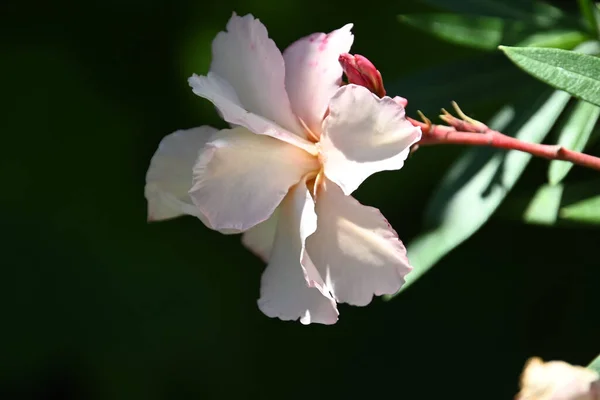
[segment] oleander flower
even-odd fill
[[[401,169],[412,145],[420,139],[421,132],[406,120],[403,105],[388,97],[380,98],[362,85],[342,84],[342,68],[338,60],[340,55],[349,52],[353,39],[350,24],[328,34],[316,33],[295,42],[281,54],[260,21],[251,15],[241,17],[234,14],[228,23],[226,32],[220,32],[213,41],[211,71],[205,76],[194,75],[188,80],[194,93],[211,101],[231,128],[219,130],[206,126],[176,132],[165,137],[151,161],[145,190],[149,220],[162,220],[185,214],[197,216],[207,227],[227,234],[243,232],[242,243],[267,263],[261,282],[259,307],[266,315],[286,320],[332,324],[338,320],[337,301],[360,306],[368,304],[374,295],[394,293],[400,288],[410,267],[403,244],[378,210],[361,204],[350,195],[367,177],[378,171]]]
[[[521,379],[521,392],[514,398],[517,400],[600,400],[600,375],[594,371],[578,366],[574,366],[562,361],[556,361],[544,362],[539,357],[535,357],[528,360],[523,372]]]

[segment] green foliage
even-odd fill
[[[600,373],[600,355],[598,355],[588,366],[588,368]]]
[[[590,27],[577,25],[578,18],[544,2],[514,0],[458,1],[424,0],[430,5],[441,8],[444,12],[401,14],[398,19],[403,23],[447,42],[489,52],[499,46],[511,61],[536,78],[581,99],[561,124],[558,134],[558,144],[578,152],[588,147],[600,113],[600,60],[589,55],[599,53],[599,43],[589,39],[597,34]],[[453,249],[473,234],[488,220],[521,177],[529,159],[527,155],[497,152],[486,149],[472,149],[458,159],[445,176],[428,206],[425,221],[425,231],[407,246],[416,270],[408,276],[406,289]],[[492,98],[504,101],[497,104],[501,114],[511,110],[512,100],[528,86],[522,75],[493,60],[495,54],[483,58],[432,70],[431,75],[438,74],[440,83],[425,89],[425,93],[433,92],[430,103],[437,97],[456,100],[464,107],[473,107]],[[553,185],[538,185],[519,212],[519,219],[528,223],[557,226],[566,221],[592,222],[596,207],[588,195],[575,202],[570,200],[571,190],[558,184],[566,178],[572,164],[553,160],[548,169],[549,180]],[[570,96],[564,92],[555,92],[552,101],[541,106],[533,102],[519,106],[520,122],[525,127],[522,132],[512,124],[506,131],[526,136],[537,133],[524,140],[541,141],[554,127]],[[407,78],[398,90],[404,86],[410,92],[411,84]],[[416,92],[410,99],[421,99]],[[424,72],[418,79],[428,80]],[[463,70],[454,76],[453,69]]]
[[[578,0],[579,5],[581,13],[585,20],[588,28],[594,35],[596,38],[600,39],[600,11],[596,5],[595,5],[593,0]]]
[[[549,26],[556,25],[560,20],[564,18],[564,13],[558,8],[544,2],[533,0],[422,0],[423,2],[452,12],[468,14],[475,16],[490,16],[524,21],[542,26]]]
[[[400,21],[416,28],[432,34],[443,40],[472,47],[491,50],[496,48],[502,41],[505,21],[499,18],[488,17],[470,18],[461,15],[449,13],[431,13],[427,14],[417,14],[401,15],[398,17]]]
[[[578,101],[574,109],[566,122],[560,131],[557,144],[574,151],[582,151],[588,142],[600,116],[600,107],[594,105],[583,101]],[[568,162],[558,160],[554,160],[549,163],[548,178],[550,183],[554,185],[558,184],[566,176],[573,166],[573,164]]]
[[[407,277],[407,282],[400,291],[405,289],[418,279],[450,251],[467,239],[487,221],[520,177],[532,156],[518,152],[508,152],[477,148],[473,148],[460,157],[447,173],[431,199],[427,208],[427,231],[408,244],[408,250],[414,269]],[[507,106],[496,115],[496,120],[489,125],[494,129],[503,130],[522,140],[538,143],[542,141],[552,128],[569,99],[568,94],[556,91],[549,96],[545,95],[539,107],[523,107],[524,104],[536,104],[535,97],[527,96],[522,103]]]
[[[546,225],[552,225],[557,222],[560,203],[563,194],[564,188],[562,185],[543,185],[538,188],[529,205],[523,215],[524,222]]]
[[[588,38],[587,34],[575,29],[560,28],[540,30],[524,21],[494,17],[470,16],[448,13],[428,13],[426,14],[414,14],[402,15],[398,17],[400,21],[420,30],[433,35],[443,40],[460,45],[486,50],[495,50],[500,44],[510,44],[518,46],[547,47],[555,47],[567,49],[571,49]]]
[[[521,219],[527,223],[551,226],[581,226],[577,224],[592,222],[584,219],[578,220],[565,215],[565,210],[579,207],[578,205],[600,196],[600,179],[578,181],[574,183],[546,184],[539,187],[534,191],[529,190],[524,193],[516,193],[499,212],[502,218]]]
[[[514,63],[533,76],[558,89],[563,90],[579,98],[596,105],[600,106],[600,59],[593,56],[560,49],[511,47],[501,46],[500,48]]]
[[[595,197],[589,198],[576,203],[562,209],[561,210],[560,214],[562,218],[579,222],[593,224],[600,224],[600,195]]]

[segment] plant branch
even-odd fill
[[[462,119],[455,118],[444,109],[441,118],[451,126],[435,125],[428,119],[421,114],[425,123],[408,117],[408,119],[412,124],[421,128],[423,136],[416,146],[444,144],[452,144],[478,146],[488,146],[508,150],[515,150],[525,152],[537,157],[553,160],[560,160],[600,171],[600,158],[590,155],[570,150],[558,145],[550,145],[525,142],[491,129],[484,124],[468,117],[453,103],[458,114]]]

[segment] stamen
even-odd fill
[[[312,131],[301,118],[297,117],[299,121],[305,130],[306,134],[307,134],[307,138],[315,143],[319,142],[319,136]]]

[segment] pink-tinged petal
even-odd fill
[[[410,151],[410,146],[421,139],[421,130],[406,120],[404,108],[389,97],[379,98],[363,87],[354,85],[346,85],[338,90],[330,103],[329,113],[324,122],[323,134],[320,141],[325,175],[340,186],[346,195],[350,194],[368,177],[374,173],[386,170],[396,170],[401,168]]]
[[[393,294],[397,292],[403,284],[405,275],[412,269],[407,258],[406,250],[396,233],[377,209],[362,205],[351,196],[345,196],[340,188],[334,183],[325,179],[319,188],[316,203],[316,211],[318,218],[318,229],[307,241],[307,250],[322,277],[330,287],[336,301],[359,306],[364,306],[371,302],[373,295]]]
[[[208,227],[220,231],[224,229],[244,231],[268,219],[291,187],[301,180],[305,174],[318,168],[318,163],[315,157],[300,149],[270,137],[253,134],[243,127],[236,128],[222,130],[213,137],[200,154],[193,169],[193,185],[189,193],[194,203],[206,219]]]
[[[285,83],[293,110],[297,116],[301,118],[311,131],[318,135],[321,131],[321,125],[326,113],[329,102],[340,86],[343,71],[338,59],[341,54],[349,51],[354,39],[351,31],[353,24],[348,24],[343,27],[328,34],[316,33],[296,41],[285,50],[283,55],[285,62]]]
[[[242,244],[265,262],[268,262],[274,241],[279,217],[279,208],[277,208],[271,216],[265,221],[244,232],[242,236]]]
[[[270,120],[249,111],[243,107],[234,89],[226,80],[214,73],[210,72],[207,76],[199,76],[194,74],[188,81],[195,94],[212,102],[219,110],[224,120],[232,124],[245,127],[255,134],[270,136],[291,144],[303,149],[312,154],[317,154],[317,150],[314,144],[293,133],[290,132]]]
[[[395,96],[393,99],[395,102],[405,108],[406,108],[407,104],[408,104],[408,100],[405,98],[399,96]]]
[[[145,194],[148,204],[148,221],[159,221],[174,218],[186,214],[200,216],[198,209],[194,206],[188,193],[192,185],[192,173],[193,167],[200,151],[209,140],[218,130],[209,126],[202,126],[195,128],[177,131],[163,138],[151,160],[146,176]]]
[[[242,17],[238,16],[234,13],[227,25],[227,32],[220,32],[213,41],[212,48],[212,60],[210,71],[215,73],[229,82],[234,89],[242,105],[247,111],[264,117],[276,123],[282,127],[305,138],[305,133],[296,117],[293,113],[285,87],[285,70],[284,61],[281,53],[274,42],[269,38],[267,30],[261,22],[249,14]]]
[[[338,320],[338,314],[336,305],[317,270],[305,251],[305,239],[315,231],[317,220],[314,208],[314,203],[304,180],[295,186],[281,204],[274,244],[267,267],[264,272],[261,281],[260,297],[258,304],[261,311],[269,317],[275,317],[285,320],[298,320],[304,324],[314,323],[333,324]]]

